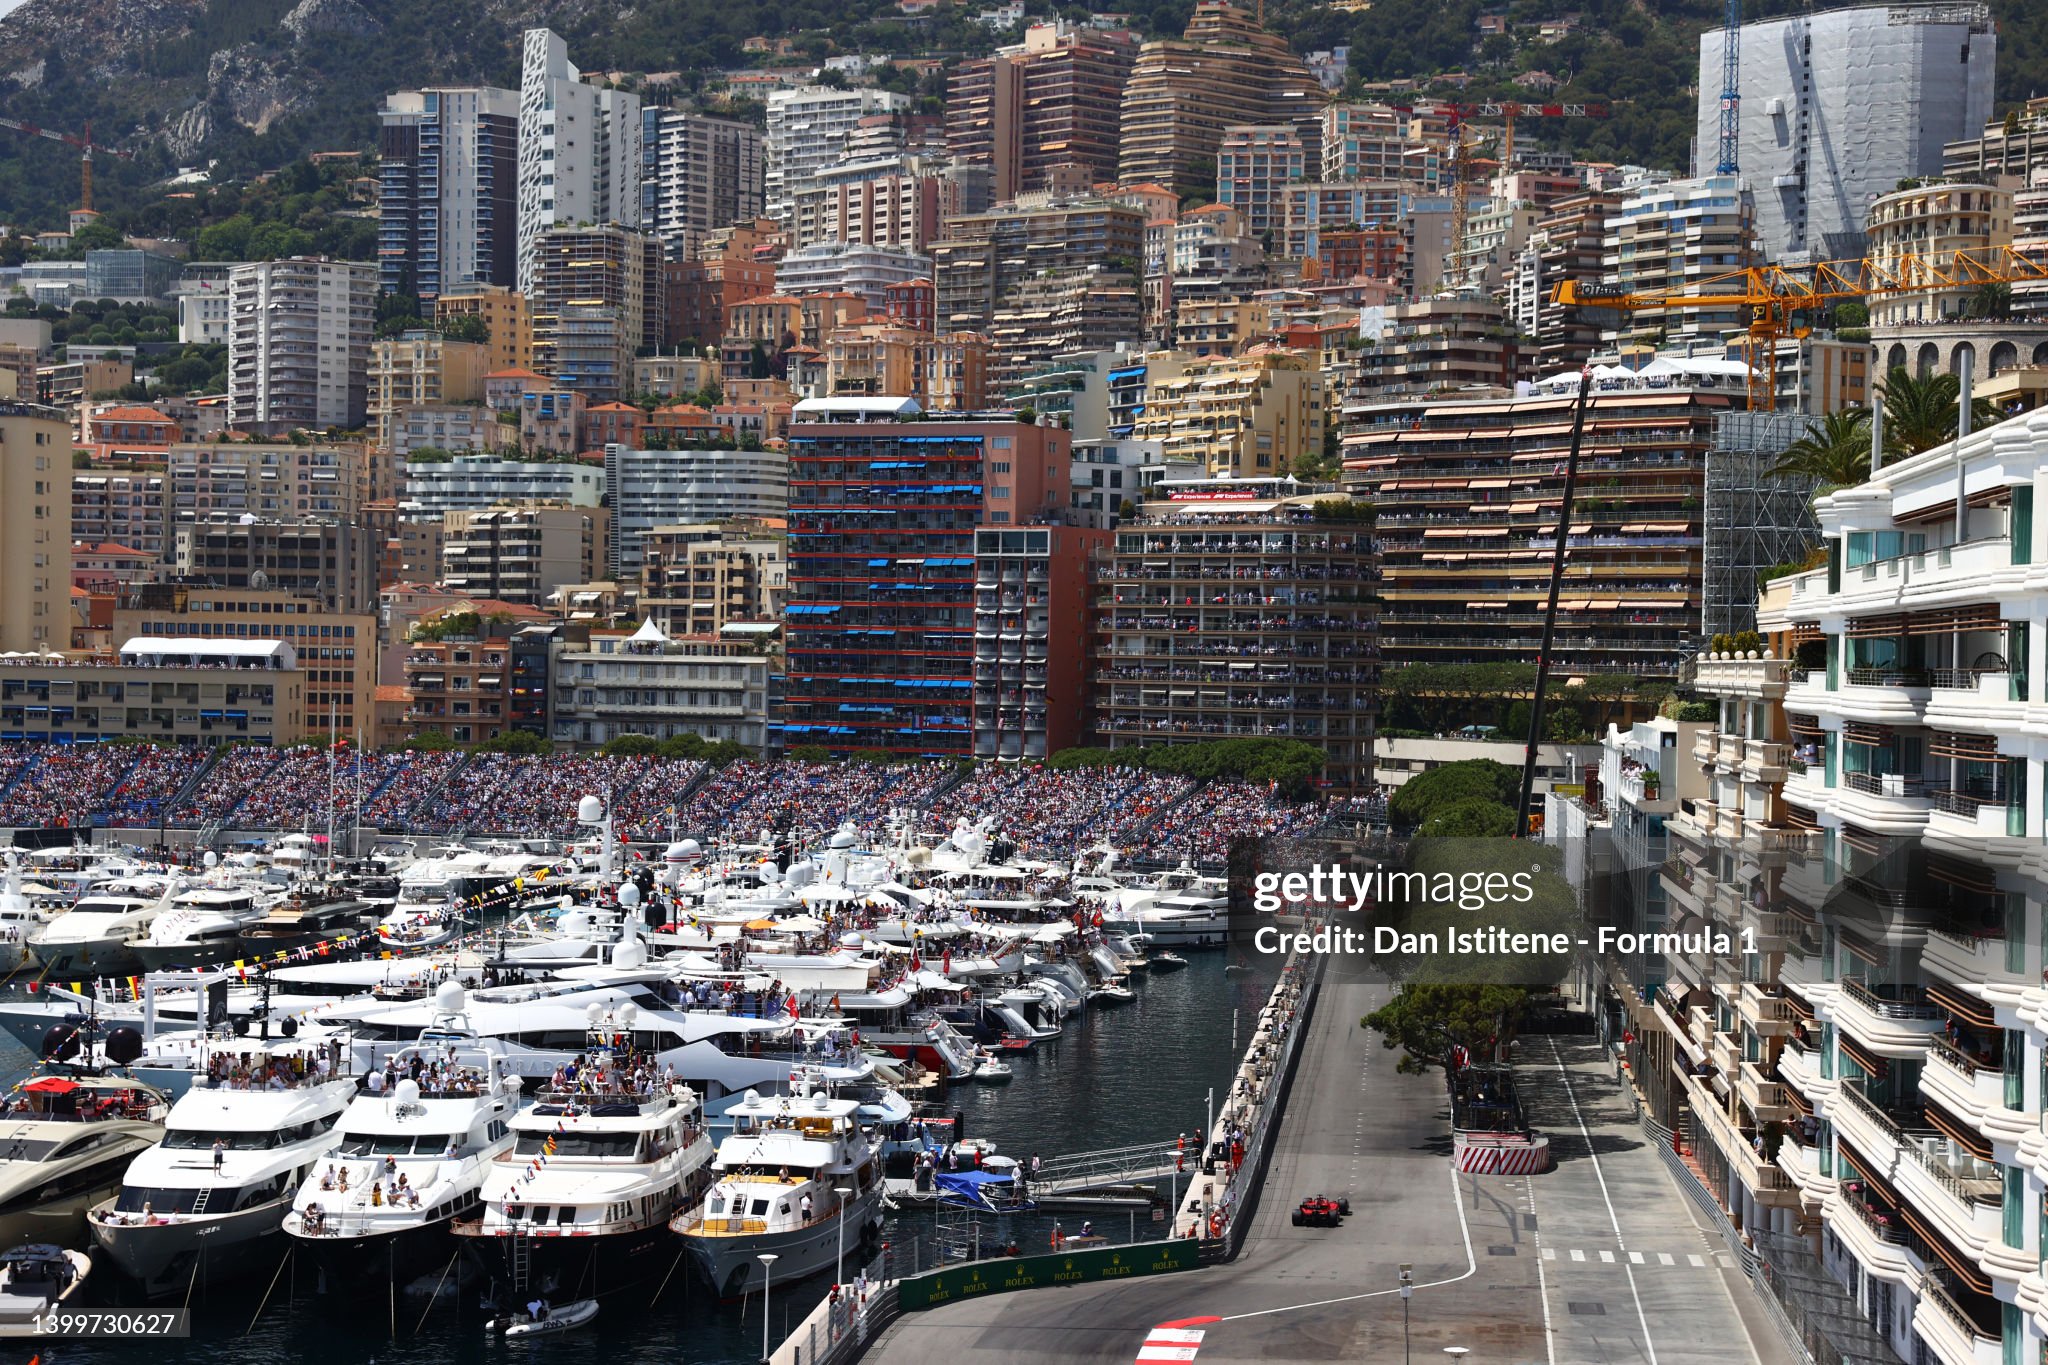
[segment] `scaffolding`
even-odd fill
[[[1704,568],[1701,648],[1716,635],[1755,630],[1759,573],[1775,565],[1802,560],[1819,544],[1819,530],[1810,506],[1817,486],[1810,478],[1768,476],[1767,472],[1783,452],[1803,435],[1811,418],[1798,412],[1739,412],[1720,416],[1715,440],[1707,455],[1703,530]]]

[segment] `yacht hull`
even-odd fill
[[[225,1215],[184,1216],[177,1221],[153,1225],[114,1225],[96,1220],[90,1224],[94,1239],[120,1273],[140,1286],[143,1294],[153,1300],[224,1282],[255,1267],[274,1268],[285,1252],[282,1221],[290,1206],[288,1200],[277,1200]]]
[[[457,1241],[452,1232],[452,1217],[384,1233],[357,1235],[291,1235],[293,1244],[320,1272],[322,1289],[330,1293],[352,1290],[366,1284],[395,1280],[402,1285],[422,1275],[436,1275],[449,1266],[457,1251]]]
[[[694,1230],[681,1235],[697,1268],[721,1299],[736,1299],[761,1288],[764,1267],[757,1258],[764,1253],[774,1253],[773,1282],[779,1285],[838,1268],[843,1228],[845,1264],[853,1267],[865,1263],[862,1243],[879,1231],[878,1199],[872,1196],[850,1205],[844,1219],[829,1219],[800,1229],[740,1236],[708,1236]]]
[[[514,1303],[518,1295],[536,1292],[562,1297],[602,1297],[622,1290],[657,1283],[673,1269],[681,1252],[663,1223],[638,1229],[590,1236],[477,1236],[460,1238],[492,1284],[492,1297],[502,1304]]]

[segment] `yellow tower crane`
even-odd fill
[[[1699,279],[1677,293],[1637,292],[1627,286],[1566,279],[1553,290],[1552,302],[1582,310],[1614,310],[1618,315],[1645,311],[1744,310],[1749,320],[1744,344],[1749,373],[1750,409],[1767,412],[1775,407],[1776,343],[1785,336],[1804,337],[1810,329],[1803,317],[1837,301],[1906,293],[1968,289],[1988,284],[2048,283],[2048,252],[2023,253],[2007,245],[1926,255],[1911,253],[1881,260],[1869,257],[1796,266],[1750,267]]]

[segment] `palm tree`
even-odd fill
[[[1966,301],[1964,307],[1965,316],[1977,319],[2004,319],[2010,315],[2012,304],[2012,293],[2010,284],[2002,281],[1988,281],[1979,285]]]
[[[1829,413],[1819,422],[1809,424],[1805,435],[1787,447],[1767,473],[1770,477],[1811,479],[1822,491],[1864,483],[1870,476],[1870,456],[1869,411],[1860,409]]]
[[[1885,414],[1887,459],[1911,456],[1953,439],[1956,434],[1961,381],[1953,374],[1914,375],[1903,368],[1894,368],[1880,389]],[[1973,429],[1995,424],[2004,416],[1993,403],[1980,397],[1973,402]]]

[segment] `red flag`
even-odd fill
[[[797,998],[792,991],[786,1001],[786,1008],[788,1013],[792,1016],[798,1015],[798,1003]]]

